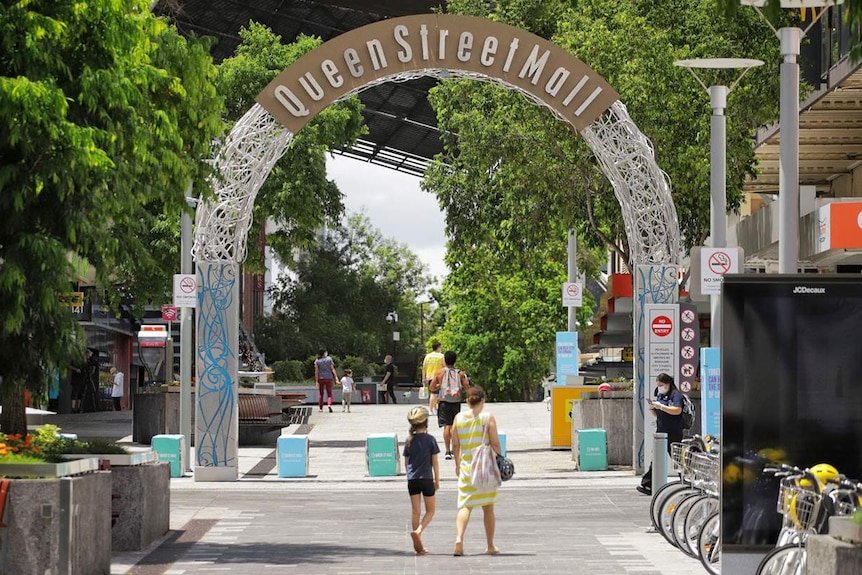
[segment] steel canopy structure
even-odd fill
[[[217,63],[231,56],[240,42],[239,31],[252,21],[267,25],[286,42],[292,42],[300,35],[318,36],[325,42],[341,34],[386,18],[433,12],[446,2],[423,0],[399,0],[395,2],[380,0],[333,0],[324,2],[301,0],[266,0],[251,2],[240,0],[158,0],[153,9],[154,13],[170,17],[181,33],[214,37],[217,41],[211,52]],[[364,106],[363,115],[369,133],[349,149],[337,150],[341,154],[421,177],[431,159],[442,150],[434,113],[427,99],[427,93],[437,82],[435,78],[421,77],[398,83],[388,83],[366,89],[359,96]]]

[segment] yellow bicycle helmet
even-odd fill
[[[821,488],[830,480],[839,476],[839,471],[833,466],[827,463],[821,463],[813,466],[808,470],[817,478]]]

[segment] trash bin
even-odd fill
[[[602,429],[582,429],[576,431],[576,439],[578,443],[577,453],[576,468],[582,471],[596,471],[608,469],[607,460],[607,437],[606,430]]]
[[[369,476],[394,476],[400,474],[401,468],[400,464],[401,460],[398,451],[398,442],[396,434],[370,434],[367,436],[366,451],[366,455],[368,471]]]
[[[308,473],[309,447],[308,435],[283,435],[277,439],[278,477],[306,477]]]
[[[377,404],[377,398],[376,383],[360,382],[355,385],[360,395],[360,402],[363,404]]]
[[[151,442],[151,447],[156,454],[159,461],[166,461],[170,463],[170,473],[171,477],[182,477],[186,462],[184,460],[184,454],[185,436],[176,434],[160,434],[152,437]]]

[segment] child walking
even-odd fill
[[[425,555],[427,551],[422,544],[421,536],[435,514],[435,494],[439,487],[438,455],[440,451],[435,438],[427,433],[429,411],[424,407],[418,406],[409,410],[407,418],[410,425],[409,435],[405,443],[403,454],[407,471],[408,491],[411,499],[412,513],[412,530],[410,534],[416,555]],[[420,520],[423,497],[425,505],[425,515]]]
[[[351,401],[354,388],[354,381],[352,377],[352,369],[345,369],[344,374],[341,380],[342,390],[342,411],[350,412]]]

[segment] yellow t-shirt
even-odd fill
[[[437,370],[444,368],[444,355],[439,352],[431,352],[425,356],[423,363],[423,381],[428,382],[433,377]]]

